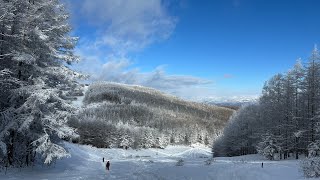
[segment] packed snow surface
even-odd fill
[[[32,168],[12,169],[8,169],[7,173],[1,170],[0,175],[0,179],[13,180],[19,179],[32,180],[36,180],[69,179],[73,180],[88,179],[92,180],[105,179],[119,179],[148,180],[156,179],[167,180],[183,179],[204,180],[292,180],[303,179],[302,173],[299,169],[299,162],[295,160],[277,161],[269,161],[258,155],[251,155],[235,157],[223,157],[215,158],[210,166],[205,164],[211,156],[210,149],[197,145],[189,147],[185,146],[169,146],[165,149],[150,149],[134,150],[130,149],[126,150],[120,149],[100,149],[89,146],[80,145],[68,143],[64,143],[65,147],[68,149],[72,156],[58,161],[54,164],[48,167],[39,165]],[[106,171],[105,164],[108,159],[111,162],[110,171]],[[183,166],[177,166],[177,161],[181,159],[184,161]],[[104,156],[105,162],[101,162]],[[260,167],[263,161],[264,167]]]

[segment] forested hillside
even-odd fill
[[[76,117],[70,120],[69,124],[77,129],[80,136],[78,141],[83,144],[92,144],[98,147],[128,147],[139,148],[158,147],[162,148],[169,144],[189,144],[198,142],[209,145],[220,134],[227,121],[234,111],[231,109],[185,101],[180,99],[163,93],[154,89],[138,86],[133,86],[121,84],[102,82],[91,84],[85,95],[84,102],[85,106]]]
[[[302,166],[306,175],[311,177],[320,176],[320,172],[318,169],[320,163],[319,159],[320,151],[320,134],[319,130],[320,115],[320,55],[318,49],[315,47],[308,61],[304,63],[298,60],[294,67],[286,73],[273,76],[270,80],[265,83],[262,91],[262,95],[257,103],[248,105],[240,109],[232,118],[224,130],[223,135],[214,143],[213,150],[216,156],[232,156],[259,153],[270,159],[285,159],[293,155],[297,160],[301,155],[308,156],[308,160],[303,162]]]

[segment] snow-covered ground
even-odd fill
[[[182,179],[207,180],[292,180],[303,179],[302,173],[299,169],[299,162],[294,160],[280,161],[269,161],[258,155],[252,155],[227,158],[220,157],[214,159],[211,165],[206,165],[205,161],[211,157],[210,149],[199,146],[190,147],[182,146],[170,146],[165,149],[145,149],[141,150],[105,149],[99,149],[88,146],[66,143],[65,146],[73,156],[58,161],[49,167],[43,166],[36,166],[32,168],[14,169],[9,169],[6,175],[2,169],[0,173],[0,179],[16,180],[17,179],[36,180],[41,179],[45,180],[58,179],[70,179],[74,180],[87,179],[91,180],[106,179],[125,179],[150,180],[154,179],[169,180]],[[111,162],[111,168],[109,172],[106,171],[105,165],[102,161],[103,156]],[[175,165],[179,159],[184,159],[184,166],[179,166]],[[265,164],[261,169],[261,162]]]
[[[81,96],[78,96],[76,100],[74,101],[72,101],[72,105],[77,108],[81,108],[83,105],[83,100],[85,96],[85,95]],[[85,94],[89,87],[90,86],[84,86],[83,89],[83,94]]]

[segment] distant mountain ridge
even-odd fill
[[[207,104],[215,105],[224,107],[228,107],[233,109],[237,109],[241,107],[243,105],[257,102],[259,98],[259,96],[257,95],[253,95],[251,96],[241,96],[223,97],[210,97],[203,99],[200,100],[200,102]]]

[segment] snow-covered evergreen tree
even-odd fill
[[[306,71],[304,85],[305,100],[304,104],[306,108],[305,121],[307,121],[306,124],[305,129],[308,130],[306,134],[306,138],[303,139],[305,143],[305,144],[314,143],[316,140],[316,114],[320,107],[320,54],[316,45],[315,45],[308,63],[307,62]]]
[[[295,158],[299,160],[299,153],[302,148],[299,141],[301,137],[303,134],[303,130],[301,130],[301,125],[303,121],[303,106],[302,97],[303,93],[302,91],[303,85],[302,83],[304,79],[304,70],[301,61],[300,57],[294,66],[294,67],[290,72],[293,77],[293,97],[292,120],[294,140],[293,150],[295,153]]]
[[[277,141],[278,137],[277,139],[274,135],[267,133],[263,135],[262,140],[262,141],[258,143],[257,148],[258,153],[262,155],[271,160],[274,160],[274,156],[275,154],[280,152],[281,151],[281,147]]]
[[[76,80],[81,75],[69,69],[68,65],[78,61],[78,57],[73,54],[73,49],[76,43],[77,39],[68,35],[71,29],[68,23],[68,15],[63,6],[59,0],[0,0],[0,41],[1,45],[0,50],[0,83],[5,85],[1,87],[1,93],[5,92],[7,96],[1,96],[0,121],[1,119],[0,140],[2,153],[1,158],[5,159],[5,165],[27,165],[34,160],[35,153],[41,155],[44,163],[49,163],[58,158],[69,155],[57,142],[61,139],[67,138],[74,135],[73,130],[66,125],[66,121],[74,109],[69,103],[70,97],[70,93],[77,85]]]
[[[120,140],[119,147],[121,148],[125,148],[132,147],[134,139],[133,141],[133,138],[129,135],[127,134],[129,133],[124,133],[120,135],[119,142]]]
[[[313,142],[309,144],[308,149],[308,157],[300,163],[305,176],[311,178],[315,178],[320,177],[320,141],[319,136],[316,136],[316,142]],[[317,135],[320,131],[320,125],[318,122],[316,125],[316,129]],[[316,118],[319,118],[319,115],[317,115]]]

